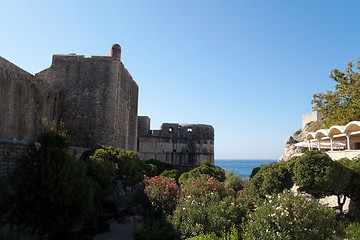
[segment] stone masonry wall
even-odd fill
[[[0,182],[6,184],[7,184],[9,179],[20,160],[26,155],[27,151],[27,143],[25,142],[12,140],[0,139]]]
[[[36,140],[36,136],[40,133],[43,127],[42,119],[46,119],[49,123],[57,118],[57,110],[58,92],[48,84],[37,78],[8,61],[0,57],[0,138],[17,139],[17,140],[32,141]]]
[[[7,139],[0,139],[0,183],[7,184],[10,177],[12,176],[13,172],[23,158],[27,155],[28,143],[24,141],[20,141]],[[82,153],[88,149],[84,148],[76,147],[71,146],[68,153],[76,159],[79,159]]]
[[[213,126],[201,124],[192,124],[162,123],[160,130],[153,130],[147,129],[150,125],[150,119],[146,117],[139,117],[138,124],[139,131],[138,140],[138,155],[142,160],[155,159],[178,166],[183,170],[189,170],[200,165],[202,160],[207,160],[210,164],[214,165],[214,131]]]
[[[52,84],[57,89],[59,89],[59,118],[63,123],[71,138],[71,144],[77,146],[89,148],[99,145],[103,145],[112,146],[134,151],[136,150],[137,114],[137,109],[138,87],[119,59],[115,59],[110,56],[97,56],[85,57],[81,55],[54,55],[51,67],[35,75]]]

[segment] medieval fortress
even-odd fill
[[[160,130],[150,130],[150,118],[145,116],[138,116],[138,86],[121,61],[121,47],[117,44],[113,44],[110,50],[110,54],[106,56],[88,56],[71,54],[67,55],[53,55],[51,67],[33,75],[18,67],[0,56],[0,175],[6,174],[13,166],[15,161],[26,152],[26,143],[36,140],[37,135],[44,129],[44,118],[49,122],[55,122],[58,126],[61,121],[71,138],[73,149],[81,149],[94,147],[99,145],[112,146],[123,149],[137,152],[143,160],[156,159],[179,166],[183,170],[189,169],[199,165],[203,159],[214,165],[214,130],[212,126],[201,124],[191,124],[163,123]]]

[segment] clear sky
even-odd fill
[[[344,70],[347,63],[360,58],[360,13],[360,1],[300,0],[247,1],[243,0],[184,0],[180,1],[160,0],[97,1],[93,0],[31,1],[2,1],[0,8],[0,55],[33,74],[50,66],[53,54],[107,55],[113,42],[122,46],[122,61],[139,86],[139,115],[150,116],[152,129],[158,129],[162,122],[200,123],[213,125],[215,132],[215,158],[240,159],[278,159],[283,152],[285,139],[301,127],[302,115],[311,112],[312,94],[332,89],[335,84],[328,76],[333,68]]]

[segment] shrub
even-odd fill
[[[179,168],[171,164],[163,162],[159,160],[154,159],[150,159],[145,161],[145,164],[150,165],[150,164],[154,166],[155,166],[155,171],[152,172],[153,175],[148,175],[152,177],[154,176],[158,176],[164,172],[166,170],[170,170],[168,171],[175,170],[173,169],[179,170]]]
[[[255,212],[250,215],[245,236],[245,239],[312,239],[317,240],[332,237],[336,228],[336,212],[333,210],[314,201],[307,195],[297,195],[285,189],[282,193],[267,197],[264,204],[258,207]]]
[[[11,183],[12,191],[7,192],[2,201],[0,210],[7,223],[12,224],[17,226],[28,227],[34,232],[37,230],[41,234],[49,234],[49,239],[64,239],[69,230],[87,214],[92,206],[93,198],[93,190],[90,180],[86,175],[86,170],[84,165],[77,161],[67,154],[68,141],[65,135],[59,133],[54,131],[46,131],[40,134],[38,140],[41,144],[39,150],[33,145],[29,145],[29,156],[24,159],[22,163],[15,171]]]
[[[229,231],[233,225],[239,227],[246,212],[242,205],[232,196],[228,196],[222,199],[215,198],[211,201],[198,201],[196,198],[187,204],[179,204],[170,220],[176,230],[180,233],[182,238],[196,236],[202,233],[206,234],[213,233],[220,237],[223,231]]]
[[[32,237],[28,235],[19,233],[17,233],[8,227],[4,227],[0,229],[0,240],[32,240]]]
[[[162,210],[169,215],[175,209],[177,201],[179,197],[179,188],[176,182],[171,178],[162,178],[158,176],[151,178],[145,176],[145,178],[143,181],[145,187],[144,191],[152,204],[157,210]]]
[[[288,170],[286,163],[273,162],[268,164],[262,165],[258,173],[253,176],[250,181],[254,189],[260,196],[265,197],[266,195],[270,195],[274,193],[279,193],[283,191],[283,189],[289,189],[293,186],[292,175]]]
[[[85,163],[86,163],[88,176],[93,180],[93,184],[95,189],[95,202],[99,202],[105,199],[107,196],[108,191],[111,185],[111,179],[114,175],[115,169],[114,163],[111,158],[112,158],[111,154],[103,148],[98,148],[90,155],[82,158]]]
[[[236,199],[236,192],[215,178],[208,175],[199,175],[198,178],[189,178],[185,183],[181,185],[181,194],[176,209],[170,219],[171,222],[176,230],[180,233],[182,238],[196,236],[201,233],[207,234],[212,233],[220,236],[222,231],[228,231],[234,223],[236,227],[241,225],[242,219],[245,215],[246,210],[240,201]]]
[[[176,180],[174,181],[178,181],[178,180],[181,174],[179,170],[175,169],[171,169],[173,170],[167,170],[163,171],[160,175],[160,177],[161,177],[165,178],[163,177],[172,178]]]
[[[228,187],[232,188],[236,191],[238,191],[242,189],[243,188],[242,181],[243,183],[243,179],[240,178],[238,174],[235,174],[232,170],[229,170],[225,171],[225,178],[226,178],[224,182]]]
[[[135,240],[160,240],[158,239],[165,240],[175,240],[179,238],[178,234],[174,230],[170,224],[165,221],[157,220],[152,222],[148,221],[146,223],[144,227],[140,229],[135,230],[133,235]]]
[[[347,239],[354,240],[359,240],[360,238],[360,223],[358,222],[352,222],[346,227],[345,232],[346,230]]]
[[[180,176],[179,181],[180,184],[186,181],[187,179],[192,177],[196,178],[199,176],[197,175],[204,174],[209,175],[212,177],[213,177],[222,182],[225,181],[225,171],[222,169],[218,167],[210,165],[207,161],[204,160],[200,166],[191,170],[191,171],[184,173]]]
[[[203,233],[197,236],[188,238],[187,240],[238,240],[242,238],[239,235],[239,230],[234,227],[232,227],[230,231],[227,232],[225,231],[222,232],[220,237],[218,236],[214,233],[207,234],[203,234]]]

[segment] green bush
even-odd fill
[[[178,180],[181,174],[179,170],[175,169],[171,169],[173,170],[166,170],[162,172],[159,176],[165,178],[163,177],[169,178],[171,178],[176,179],[174,180],[178,182]]]
[[[112,161],[112,157],[110,153],[103,148],[97,148],[91,155],[87,155],[87,151],[84,155],[84,152],[81,159],[84,161],[87,167],[87,173],[89,177],[93,180],[93,184],[95,189],[95,202],[99,202],[103,200],[107,197],[109,189],[112,183],[110,179],[114,176],[115,170],[114,162]]]
[[[171,225],[165,221],[161,220],[156,220],[154,221],[147,221],[144,227],[140,229],[135,230],[133,236],[135,240],[160,240],[158,239],[165,240],[174,240],[179,239],[177,232],[173,229]]]
[[[169,170],[169,171],[174,170],[179,170],[179,168],[171,164],[163,162],[159,160],[154,159],[150,159],[145,161],[145,164],[150,165],[156,166],[155,167],[155,171],[152,172],[152,175],[147,175],[151,177],[158,176],[164,172],[164,171]]]
[[[243,179],[240,178],[238,174],[235,174],[232,170],[229,170],[225,171],[225,178],[226,178],[224,182],[227,186],[234,189],[234,191],[238,191],[242,189],[243,189],[243,184],[242,186]]]
[[[358,222],[352,222],[346,227],[345,232],[346,230],[347,239],[352,240],[360,240],[360,223]]]
[[[202,233],[207,234],[214,233],[220,237],[223,230],[228,231],[234,225],[239,227],[245,214],[246,210],[242,203],[236,197],[236,192],[215,178],[208,175],[200,175],[196,178],[190,178],[181,185],[181,195],[176,208],[172,216],[169,218],[174,227],[181,235],[182,239],[189,237],[196,236]]]
[[[86,175],[86,170],[84,165],[67,154],[68,140],[65,135],[54,131],[46,131],[40,134],[38,140],[41,145],[38,149],[35,145],[29,145],[29,154],[15,171],[11,183],[11,190],[6,193],[2,199],[0,207],[0,212],[6,223],[13,225],[30,228],[33,232],[37,231],[41,234],[49,234],[49,239],[64,239],[71,228],[88,214],[93,202],[93,191],[90,179]]]
[[[193,237],[187,238],[187,240],[240,240],[241,238],[241,236],[239,236],[239,230],[234,227],[232,227],[230,231],[227,232],[225,231],[222,232],[220,237],[218,236],[214,233],[207,234],[203,234],[203,233],[197,236]]]
[[[191,170],[192,171],[186,172],[184,173],[180,176],[179,181],[180,184],[186,181],[187,179],[192,177],[196,178],[199,176],[197,175],[204,174],[209,175],[212,177],[213,177],[222,182],[226,179],[224,170],[218,167],[210,165],[208,162],[204,160],[200,166]]]
[[[284,190],[284,192],[267,197],[264,204],[258,207],[255,212],[251,213],[249,219],[246,229],[245,239],[297,239],[301,240],[305,239],[314,240],[326,239],[334,236],[334,231],[336,228],[336,212],[333,210],[315,201],[311,200],[310,196],[301,194],[296,196],[292,191]]]
[[[250,180],[252,187],[256,193],[263,197],[270,195],[274,193],[278,193],[283,191],[283,189],[289,189],[293,186],[292,175],[288,170],[286,163],[273,162],[268,164],[262,165],[260,169]]]
[[[157,210],[162,211],[168,214],[172,213],[176,206],[176,203],[179,197],[179,188],[177,184],[173,178],[162,178],[158,176],[151,178],[145,176],[143,183],[145,186],[144,190],[148,198],[152,204]]]
[[[14,231],[8,227],[2,227],[4,228],[0,228],[0,240],[31,240],[34,239],[30,236],[25,234],[18,233]]]

